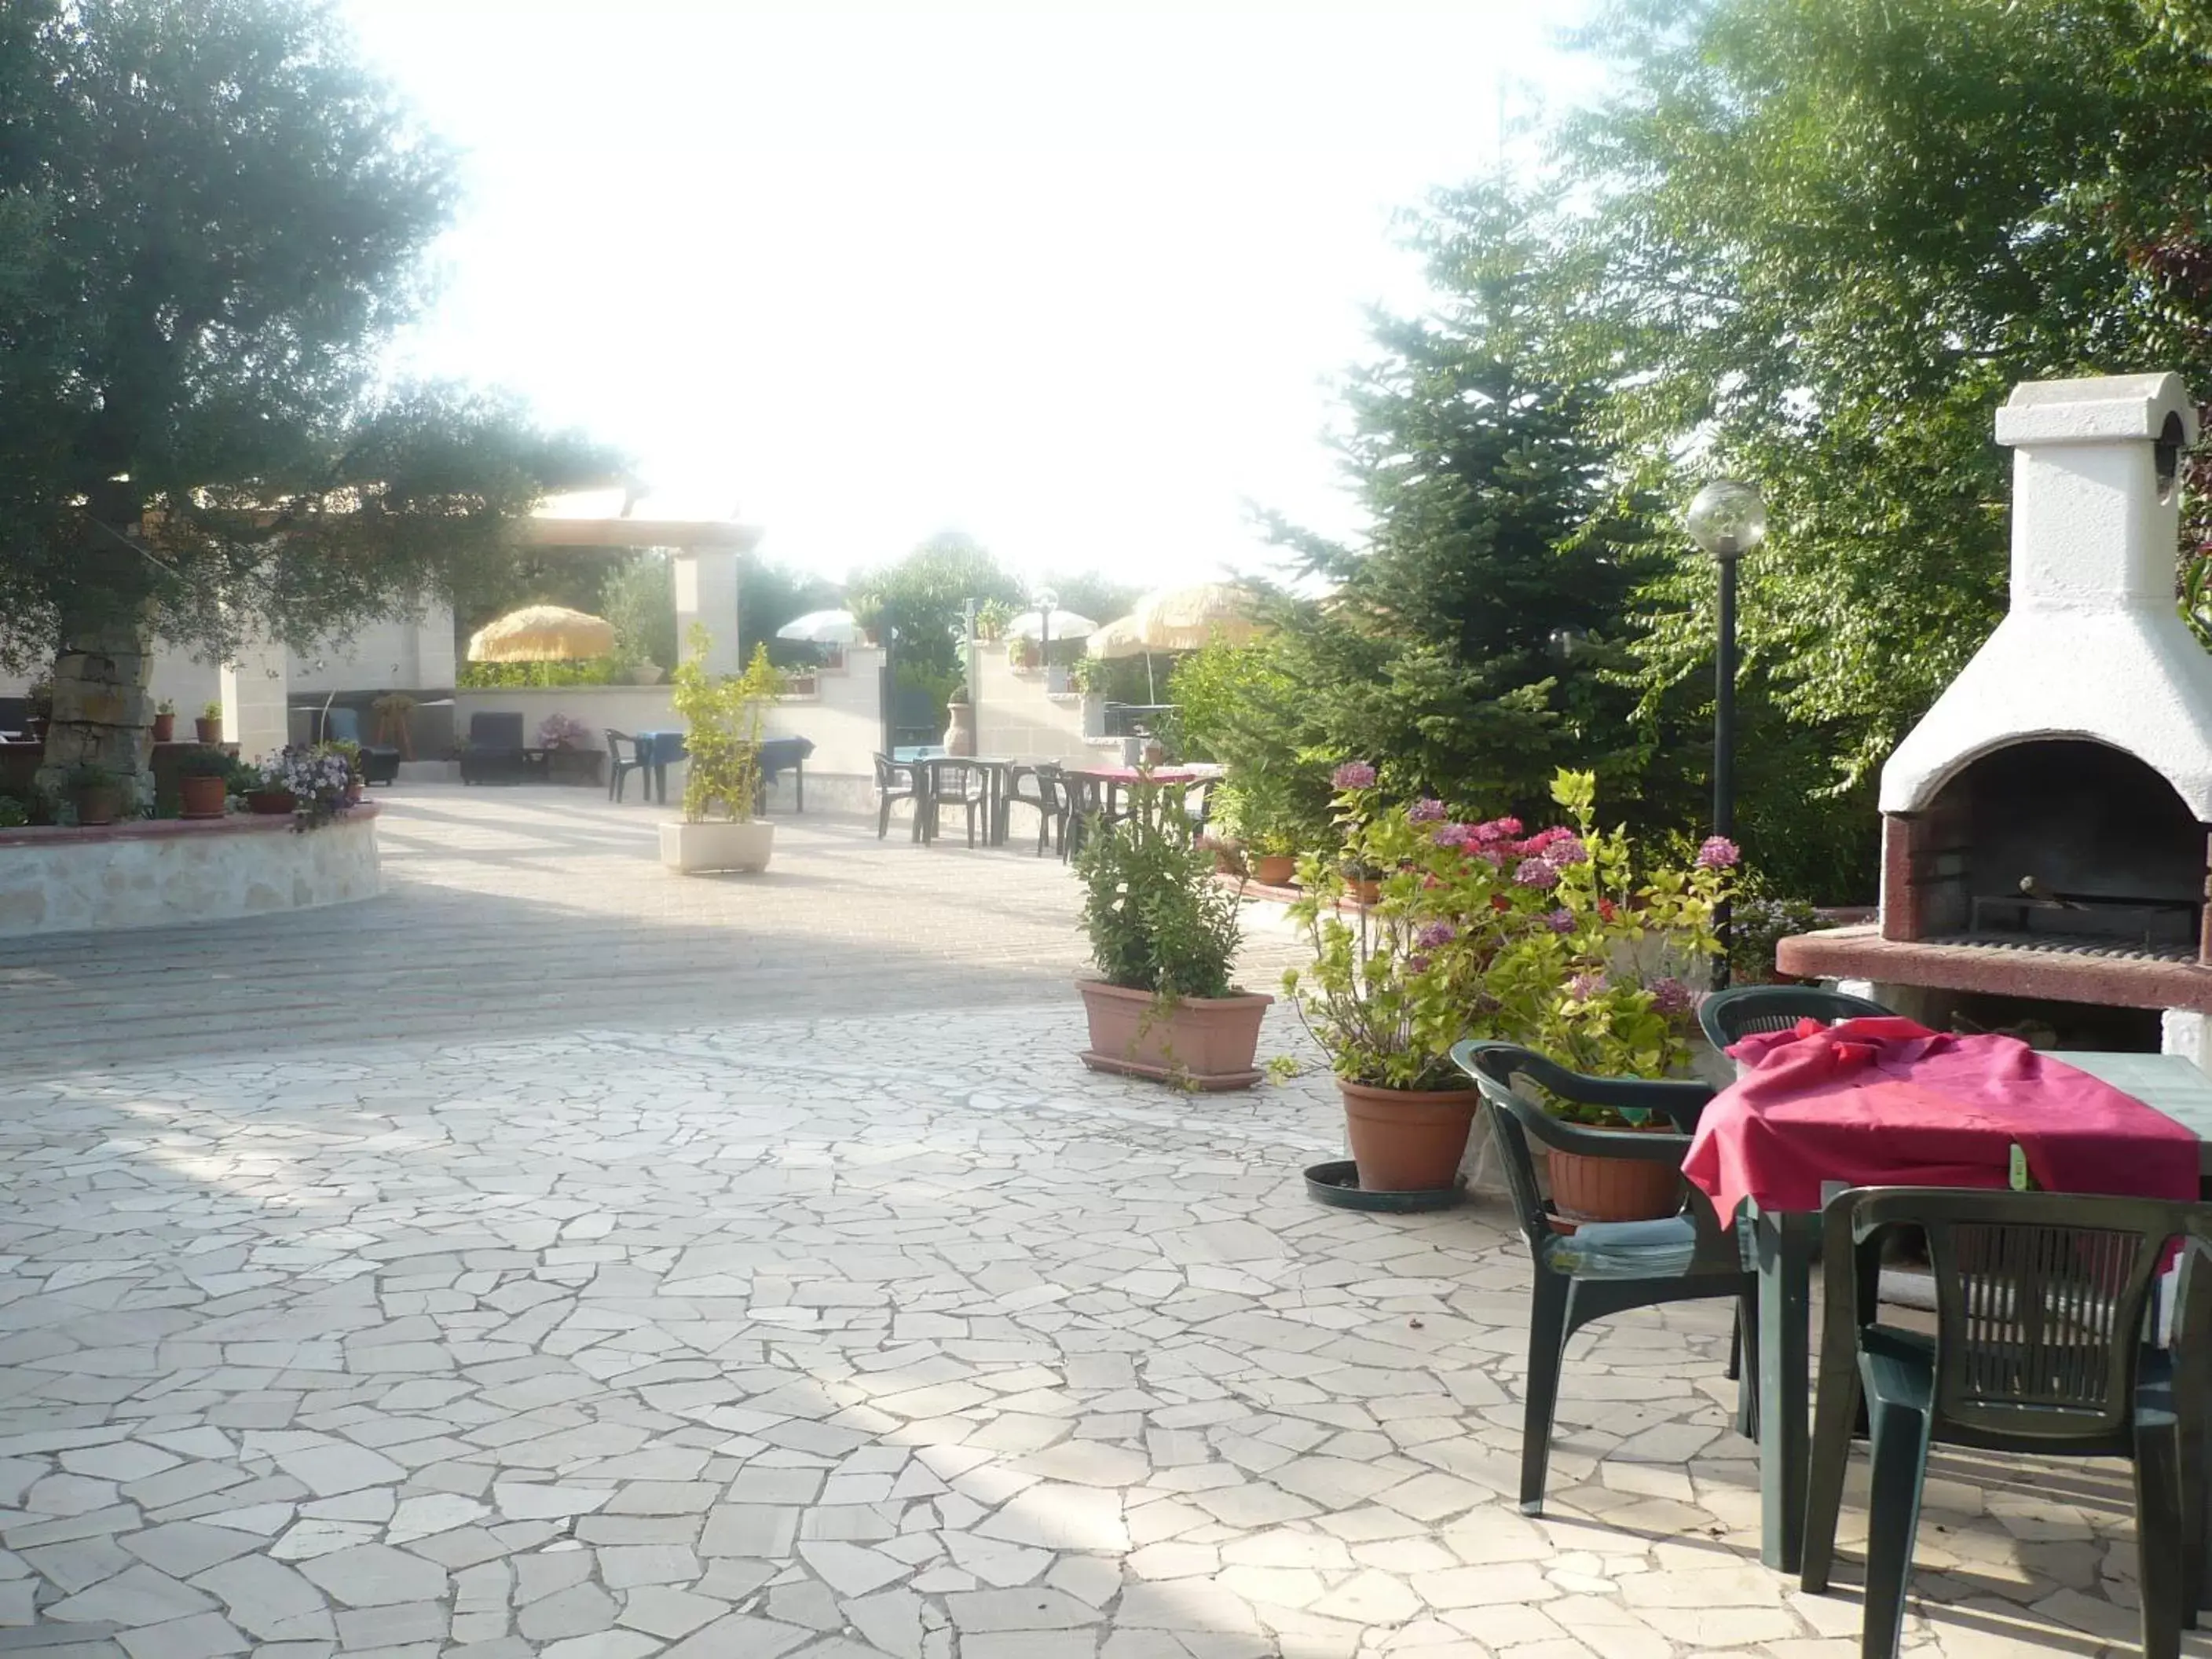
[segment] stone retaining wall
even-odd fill
[[[289,817],[234,815],[220,821],[141,820],[92,829],[31,828],[0,830],[0,936],[177,926],[360,901],[382,892],[374,804],[363,804],[330,824],[305,834],[293,834]]]

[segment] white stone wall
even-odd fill
[[[0,831],[0,937],[177,926],[367,900],[382,892],[374,806],[363,806],[313,832],[293,834],[289,817],[231,817],[218,825],[157,820],[91,831],[30,830]]]
[[[1013,668],[1003,642],[979,641],[975,649],[971,687],[975,693],[978,754],[1059,761],[1074,765],[1119,761],[1121,744],[1101,737],[1103,699],[1050,690],[1047,670]]]

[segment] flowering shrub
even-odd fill
[[[1344,1080],[1409,1091],[1464,1086],[1448,1051],[1462,1038],[1517,1042],[1574,1070],[1606,1075],[1665,1076],[1687,1062],[1686,1021],[1696,997],[1667,962],[1717,954],[1713,908],[1728,894],[1735,849],[1715,838],[1689,869],[1638,867],[1625,832],[1595,827],[1594,775],[1560,771],[1552,790],[1569,822],[1528,833],[1517,819],[1457,822],[1438,801],[1387,806],[1375,795],[1373,768],[1354,763],[1338,769],[1336,815],[1346,838],[1340,858],[1306,857],[1299,876],[1306,894],[1291,910],[1315,947],[1315,966],[1285,974],[1284,986]],[[1348,922],[1337,908],[1349,885],[1342,867],[1382,870],[1380,901]]]
[[[289,746],[258,763],[264,787],[289,792],[295,799],[294,830],[302,832],[319,826],[345,812],[347,791],[353,781],[353,772],[345,756],[331,746],[313,747]]]
[[[547,716],[541,723],[538,732],[539,746],[550,749],[580,749],[590,746],[592,731],[585,723],[573,717],[556,713]]]

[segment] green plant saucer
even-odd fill
[[[1366,1192],[1358,1187],[1356,1163],[1342,1159],[1310,1166],[1304,1172],[1308,1194],[1316,1201],[1330,1206],[1376,1212],[1407,1213],[1454,1208],[1465,1201],[1467,1196],[1463,1176],[1448,1188],[1413,1191]]]

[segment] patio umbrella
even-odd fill
[[[1029,639],[1045,638],[1045,626],[1048,620],[1052,639],[1069,639],[1090,635],[1098,625],[1093,620],[1070,611],[1054,609],[1048,615],[1035,609],[1018,615],[1006,625],[1007,636]]]
[[[845,646],[859,642],[862,632],[849,611],[839,609],[807,612],[777,629],[777,638],[806,642]]]
[[[527,606],[490,622],[471,635],[466,655],[471,662],[510,663],[574,660],[610,655],[616,641],[613,626],[601,617],[559,606],[542,605]]]
[[[1231,644],[1245,644],[1262,630],[1252,615],[1255,596],[1251,590],[1235,583],[1207,582],[1154,592],[1140,600],[1132,616],[1146,651],[1181,651],[1199,649],[1218,639]]]
[[[1093,630],[1086,640],[1086,654],[1109,661],[1143,654],[1146,663],[1148,702],[1157,702],[1151,654],[1146,645],[1137,616],[1133,615],[1117,619]]]

